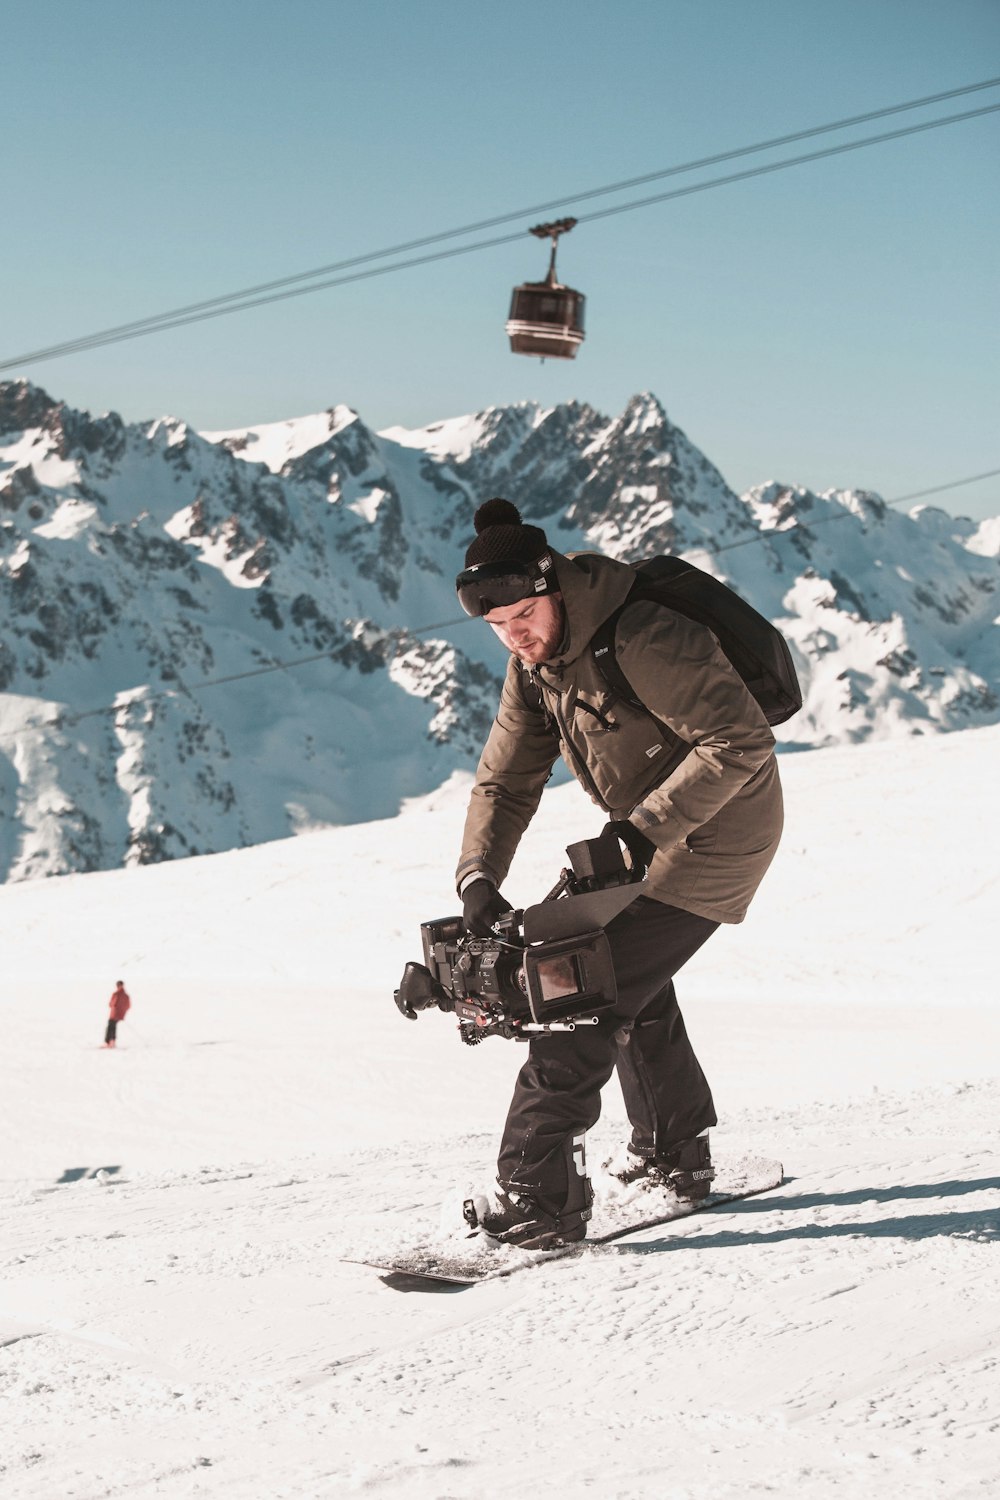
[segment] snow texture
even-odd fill
[[[781,1158],[787,1178],[777,1192],[498,1281],[442,1295],[398,1294],[350,1259],[357,1245],[394,1236],[488,1183],[521,1047],[496,1039],[463,1049],[449,1017],[433,1012],[407,1024],[390,999],[406,959],[419,957],[419,922],[455,909],[450,877],[469,780],[464,774],[395,817],[195,859],[2,888],[5,1080],[0,1096],[0,1488],[5,1500],[316,1500],[363,1495],[395,1500],[514,1500],[529,1494],[610,1500],[851,1500],[871,1496],[980,1500],[994,1492],[1000,1455],[1000,1205],[995,954],[1000,729],[994,727],[786,756],[787,837],[745,925],[720,931],[680,977],[681,1004],[721,1113],[714,1148]],[[506,889],[522,905],[551,887],[568,843],[595,833],[601,821],[573,784],[547,790]],[[99,1049],[108,996],[120,976],[134,997],[116,1052]],[[597,1164],[623,1139],[622,1102],[612,1086],[588,1153]]]

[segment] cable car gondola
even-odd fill
[[[584,337],[584,294],[556,281],[555,266],[558,237],[576,226],[576,218],[567,218],[531,228],[530,233],[540,238],[551,238],[552,246],[548,274],[545,282],[525,283],[514,289],[506,328],[512,352],[531,356],[572,359]]]

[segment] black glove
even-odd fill
[[[657,851],[655,845],[629,820],[610,820],[607,826],[627,849],[630,855],[637,881],[643,879]]]
[[[499,917],[513,909],[510,904],[490,881],[483,876],[469,883],[463,894],[463,922],[467,931],[475,936],[486,937],[493,935],[493,925]]]

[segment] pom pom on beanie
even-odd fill
[[[495,497],[488,500],[476,510],[474,521],[477,536],[467,550],[465,560],[466,567],[495,562],[534,562],[548,552],[548,543],[544,531],[540,528],[522,523],[520,513],[511,502],[501,497]]]

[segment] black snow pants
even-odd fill
[[[117,1021],[114,1017],[110,1017],[107,1023],[105,1035],[105,1045],[108,1045],[116,1041]]]
[[[504,1132],[498,1162],[498,1179],[505,1186],[532,1193],[554,1212],[575,1209],[582,1182],[582,1136],[600,1117],[600,1092],[616,1066],[632,1130],[632,1145],[643,1154],[651,1154],[674,1142],[690,1139],[717,1122],[711,1092],[688,1038],[674,990],[673,976],[715,931],[719,923],[642,896],[607,926],[618,990],[616,1007],[595,1026],[578,1027],[573,1033],[542,1034],[531,1039],[528,1058],[519,1073]]]

